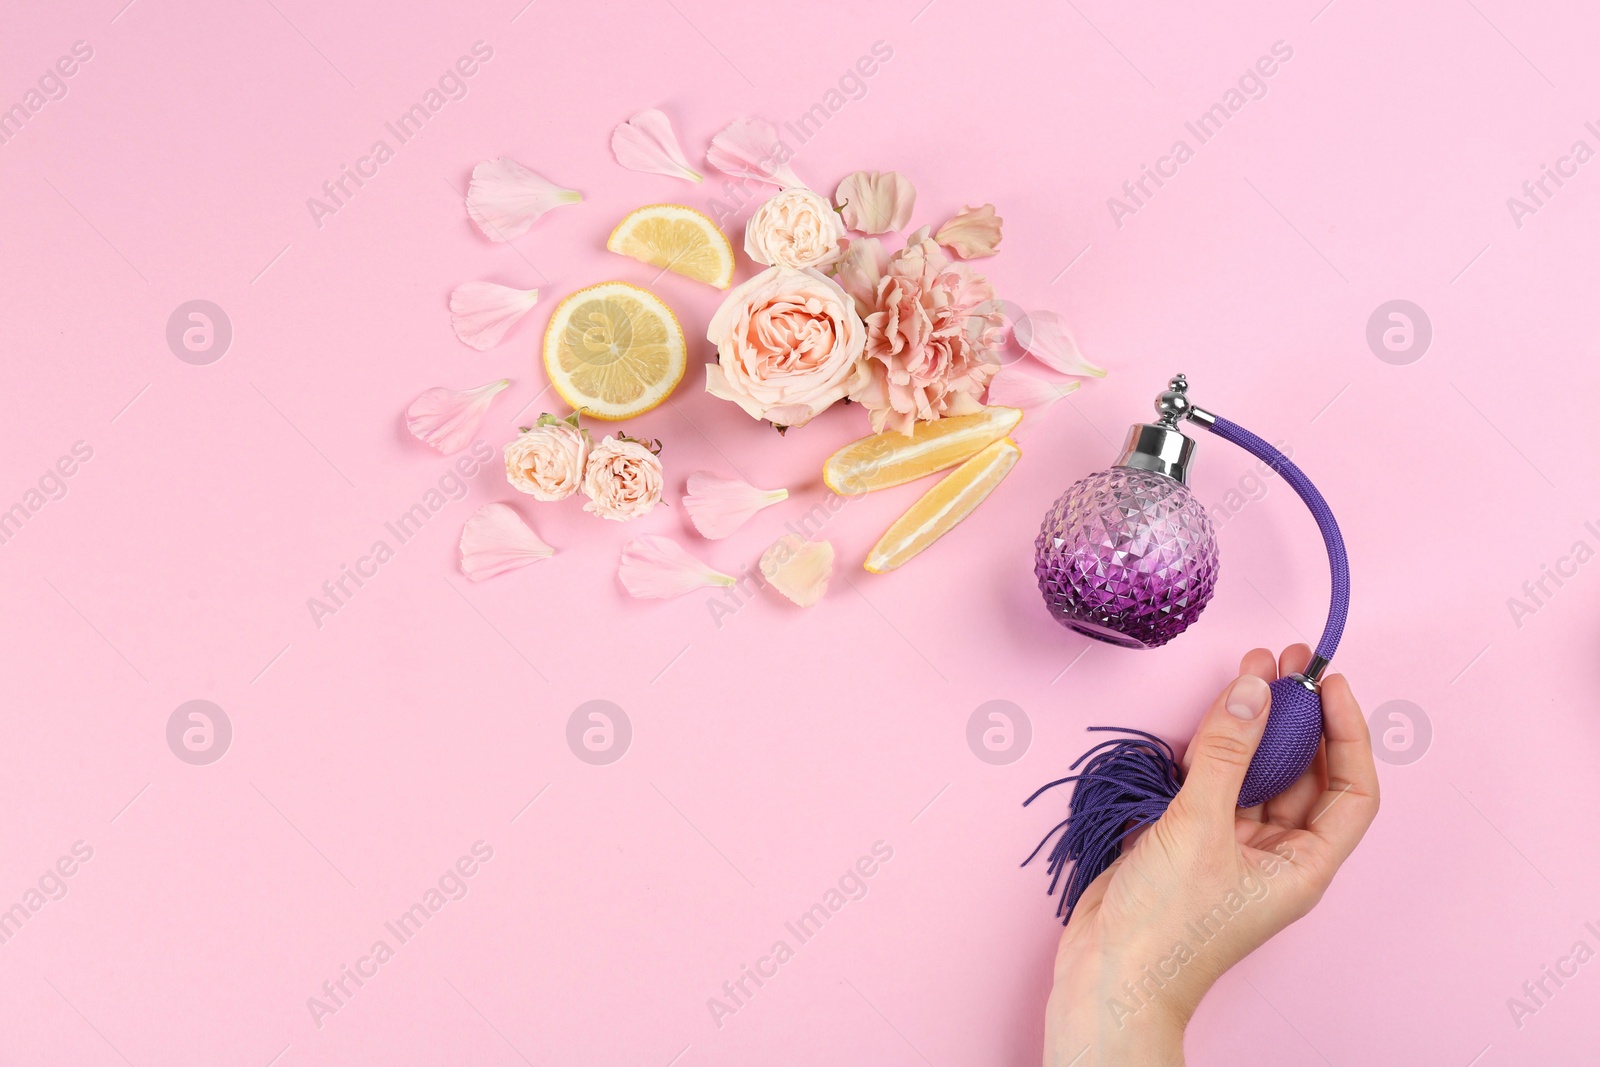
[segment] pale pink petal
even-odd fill
[[[524,234],[538,218],[554,207],[581,201],[582,194],[558,186],[510,159],[503,157],[478,163],[474,168],[466,203],[467,213],[491,241],[506,242]]]
[[[407,428],[416,437],[445,454],[458,452],[469,444],[494,397],[511,383],[507,378],[472,389],[461,391],[438,387],[427,390],[415,399],[405,412]]]
[[[554,554],[554,550],[537,536],[514,509],[503,503],[491,503],[484,506],[467,521],[463,529],[460,543],[462,572],[471,580],[480,581],[507,573]]]
[[[909,224],[917,193],[910,180],[897,172],[857,171],[842,180],[836,191],[835,200],[847,229],[871,235],[902,230]]]
[[[683,504],[697,530],[707,539],[721,539],[730,535],[759,511],[787,499],[788,489],[765,490],[754,487],[739,479],[718,476],[706,471],[698,471],[689,475]]]
[[[1049,368],[1063,374],[1092,377],[1104,377],[1107,372],[1083,359],[1062,315],[1052,311],[1036,311],[1023,314],[1013,326],[1013,336],[1020,347]]]
[[[990,383],[987,398],[987,405],[1020,408],[1026,410],[1044,410],[1063,397],[1077,390],[1081,385],[1081,381],[1052,382],[1019,372],[1013,367],[1008,367],[1000,372]]]
[[[869,313],[876,298],[879,282],[890,258],[876,236],[845,241],[834,267],[836,281],[856,301],[859,311],[866,308]]]
[[[829,541],[811,542],[792,532],[772,544],[761,557],[759,567],[767,582],[781,594],[801,607],[810,607],[823,597],[834,567],[835,551]]]
[[[729,176],[791,188],[798,187],[805,188],[804,184],[787,164],[793,153],[779,136],[777,130],[769,123],[761,119],[746,118],[735,120],[713,137],[707,155],[708,163]]]
[[[956,216],[945,223],[934,236],[936,243],[947,247],[963,260],[993,256],[1001,243],[1003,220],[997,216],[993,205],[985,204],[978,208],[963,207]]]
[[[703,176],[689,166],[668,117],[659,110],[647,108],[614,129],[611,141],[612,150],[619,164],[630,170],[682,178],[698,183],[703,181]]]
[[[507,331],[537,303],[539,290],[521,290],[484,281],[470,281],[459,286],[451,293],[450,306],[454,331],[462,342],[480,351],[489,349],[500,343]]]
[[[707,586],[729,587],[737,583],[735,578],[718,572],[691,556],[672,539],[658,535],[644,535],[626,544],[622,549],[619,579],[628,592],[636,598],[670,599]]]

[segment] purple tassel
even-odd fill
[[[1091,727],[1090,731],[1114,731],[1135,736],[1100,742],[1071,765],[1071,771],[1084,764],[1082,772],[1054,781],[1040,788],[1023,803],[1025,807],[1051,788],[1076,781],[1067,818],[1049,832],[1021,866],[1029,864],[1059,831],[1060,835],[1049,855],[1047,871],[1052,877],[1047,892],[1054,895],[1069,864],[1072,868],[1056,911],[1065,926],[1084,891],[1120,854],[1127,833],[1159,820],[1180,788],[1180,768],[1171,745],[1157,736],[1138,730],[1113,727]]]

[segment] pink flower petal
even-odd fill
[[[729,176],[791,188],[806,186],[786,164],[792,153],[771,124],[758,118],[737,119],[713,137],[707,155],[708,163]]]
[[[634,598],[670,599],[704,587],[712,586],[727,587],[736,584],[735,578],[718,572],[691,556],[672,539],[658,535],[644,535],[623,546],[618,579]]]
[[[1063,397],[1077,390],[1083,384],[1079,381],[1053,382],[1021,373],[1011,366],[1000,372],[990,383],[987,398],[987,405],[1020,408],[1026,410],[1044,410]]]
[[[759,511],[787,499],[788,489],[765,490],[754,487],[739,479],[718,476],[706,471],[698,471],[689,475],[683,504],[697,530],[707,539],[722,539],[733,533]]]
[[[538,289],[522,290],[483,281],[470,281],[459,286],[451,293],[450,306],[454,331],[462,342],[480,351],[484,351],[500,343],[507,331],[537,303]]]
[[[462,572],[472,581],[482,581],[520,568],[553,555],[555,551],[533,532],[514,509],[503,503],[490,503],[481,508],[464,525],[460,543]]]
[[[848,229],[871,235],[902,230],[909,224],[917,193],[910,180],[897,172],[857,171],[840,182],[835,194],[835,202],[840,209],[843,220]]]
[[[703,175],[690,168],[667,116],[658,109],[646,109],[615,128],[611,141],[612,150],[619,164],[630,170],[682,178],[698,183],[703,181]]]
[[[460,391],[437,387],[427,390],[415,399],[405,412],[407,428],[416,437],[445,454],[458,452],[469,444],[494,397],[511,383],[507,378],[468,390]]]
[[[956,216],[944,223],[933,238],[937,243],[947,247],[963,260],[993,256],[1001,243],[1003,220],[997,216],[993,205],[986,204],[977,208],[963,207]]]
[[[558,186],[510,159],[503,157],[478,163],[474,168],[466,203],[467,213],[491,241],[506,242],[524,234],[538,218],[554,207],[581,201],[582,194]]]
[[[1013,336],[1020,347],[1049,368],[1063,374],[1092,377],[1104,377],[1107,372],[1083,359],[1062,315],[1052,311],[1026,312],[1013,326]]]
[[[835,552],[829,541],[811,542],[791,533],[774,542],[762,555],[759,566],[768,583],[781,594],[801,607],[811,607],[825,594],[834,566]]]
[[[845,240],[840,256],[835,265],[835,280],[856,302],[858,310],[864,315],[873,310],[879,282],[890,258],[876,237]]]

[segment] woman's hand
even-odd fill
[[[1276,663],[1268,649],[1253,649],[1241,662],[1240,676],[1220,695],[1203,720],[1184,757],[1185,780],[1173,804],[1085,891],[1060,942],[1046,1021],[1046,1067],[1180,1065],[1183,1030],[1207,990],[1227,969],[1314,907],[1377,813],[1379,792],[1367,725],[1344,677],[1332,674],[1321,683],[1325,737],[1310,767],[1288,790],[1260,806],[1241,810],[1236,803],[1247,768],[1262,736],[1269,711],[1268,680],[1304,669],[1311,653],[1304,644],[1288,647]]]

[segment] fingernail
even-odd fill
[[[1247,675],[1236,680],[1230,689],[1226,703],[1227,711],[1239,719],[1251,720],[1259,716],[1267,707],[1270,700],[1270,691],[1266,682],[1253,675]]]

